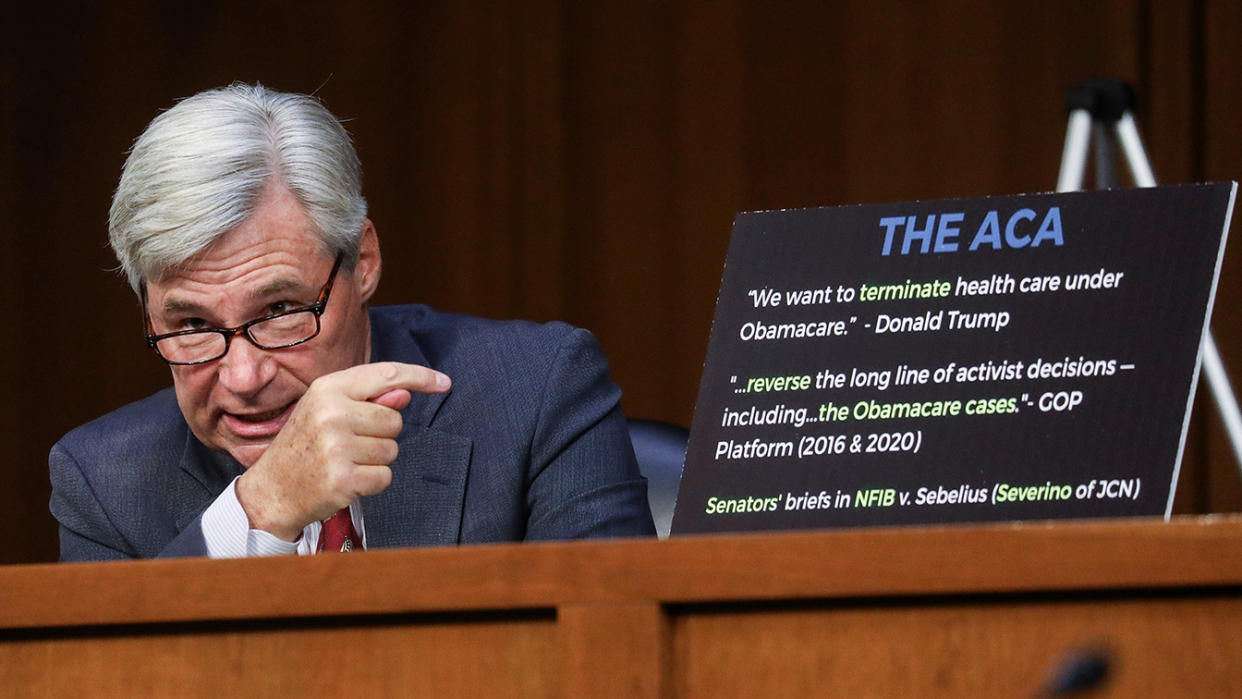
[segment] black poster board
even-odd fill
[[[1236,186],[1232,183],[743,213],[735,221],[696,408],[672,533],[1080,517],[1168,515]]]

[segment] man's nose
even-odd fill
[[[272,380],[276,372],[276,366],[269,352],[258,348],[244,337],[236,337],[231,341],[227,353],[220,359],[219,380],[224,387],[235,394],[242,395],[254,395]]]

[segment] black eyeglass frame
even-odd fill
[[[335,279],[344,258],[344,253],[338,253],[329,276],[319,293],[316,301],[311,305],[259,318],[233,328],[210,328],[186,330],[156,335],[151,323],[147,302],[145,283],[141,285],[141,296],[146,333],[145,338],[147,346],[155,352],[162,360],[171,365],[184,366],[204,364],[223,358],[228,352],[231,346],[231,340],[239,335],[244,337],[256,347],[265,350],[279,350],[303,344],[315,338],[321,330],[320,318],[326,310]],[[250,328],[255,325],[278,318],[309,311],[314,315],[316,327],[314,333],[303,339],[295,342],[274,346],[263,345],[250,334]],[[173,337],[207,333],[216,333],[222,335],[225,341],[224,351],[214,357],[190,362],[181,362],[170,360],[159,351],[158,344],[161,340]]]

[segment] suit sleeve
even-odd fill
[[[49,468],[52,490],[49,508],[59,524],[60,558],[62,562],[120,560],[143,557],[134,542],[124,535],[100,500],[77,460],[65,446],[59,443],[52,448],[49,457]],[[160,557],[206,556],[206,545],[196,518],[191,526],[180,532],[158,553]],[[135,512],[123,512],[118,515],[129,517],[140,516],[140,508],[135,505]],[[140,521],[137,526],[151,525]]]
[[[583,329],[573,329],[560,344],[543,389],[531,447],[531,478],[527,496],[529,512],[526,540],[540,540],[642,536],[655,535],[648,502],[646,480],[639,474],[620,400],[621,390],[611,381],[606,360],[594,337]]]

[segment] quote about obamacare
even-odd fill
[[[1105,380],[1136,368],[1125,357],[1073,355],[1044,356],[969,354],[930,366],[920,362],[916,350],[910,360],[883,367],[835,365],[828,361],[800,372],[772,375],[732,375],[729,381],[735,393],[751,400],[746,404],[723,407],[718,418],[721,428],[792,427],[778,438],[721,436],[714,446],[713,460],[758,461],[775,458],[826,459],[845,454],[920,453],[925,442],[951,430],[953,422],[980,416],[1007,416],[1017,420],[1026,411],[1065,413],[1083,409],[1089,398],[1093,379]],[[1002,272],[979,278],[966,275],[873,282],[828,283],[812,288],[757,287],[745,291],[755,316],[737,325],[737,340],[744,343],[776,343],[844,337],[849,335],[929,337],[950,333],[967,334],[1013,332],[1023,320],[1005,302],[1014,295],[1087,294],[1121,287],[1126,272],[1102,268],[1021,275]],[[909,492],[887,487],[780,494],[766,497],[708,498],[706,514],[828,508],[910,506],[1102,498],[1136,498],[1142,489],[1141,478],[1086,479],[1079,482],[933,484]],[[1064,245],[1065,235],[1059,206],[1039,211],[1025,207],[1007,215],[990,209],[965,237],[966,213],[882,217],[878,220],[880,256],[937,254]],[[793,322],[764,321],[763,310],[782,308],[822,309],[811,319]],[[917,400],[888,400],[889,390],[903,385],[933,388]],[[954,304],[964,298],[992,300],[987,310],[963,310]],[[1024,390],[1024,383],[1066,379],[1064,388]],[[917,311],[889,309],[897,302],[921,302]],[[901,429],[887,427],[900,419]]]
[[[1232,183],[740,213],[734,224],[700,387],[673,524],[673,533],[1073,517],[1168,515],[1200,351],[1236,187]]]

